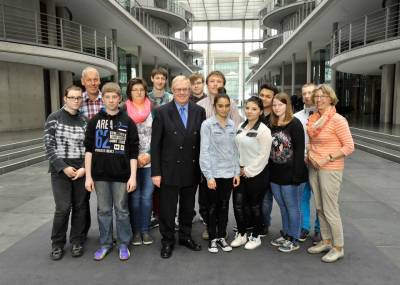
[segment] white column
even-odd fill
[[[143,71],[142,54],[142,47],[140,46],[138,46],[138,76],[142,78],[143,76]]]
[[[295,95],[295,75],[296,69],[295,71],[296,59],[296,55],[297,54],[293,53],[291,59],[292,63],[291,61],[291,94],[289,95]]]
[[[398,125],[400,124],[400,62],[397,62],[395,66],[395,72],[394,87],[393,106],[393,119],[392,123]]]
[[[380,118],[380,123],[390,123],[392,118],[392,109],[393,97],[395,66],[394,64],[388,64],[382,66],[381,92]]]
[[[306,53],[307,63],[307,72],[306,70],[307,78],[307,83],[311,83],[312,81],[312,42],[310,41],[308,42],[307,43]]]

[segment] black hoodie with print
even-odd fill
[[[103,109],[93,117],[89,122],[87,127],[85,140],[84,144],[87,152],[92,153],[92,176],[94,181],[122,182],[126,183],[130,176],[130,159],[137,159],[139,142],[138,132],[136,126],[126,113],[120,110],[116,115],[110,115]]]

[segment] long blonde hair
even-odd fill
[[[292,121],[293,117],[293,111],[290,98],[287,93],[281,92],[274,96],[273,100],[277,99],[278,100],[284,104],[286,105],[285,117],[284,120],[283,125],[287,125],[288,124]],[[277,117],[273,111],[272,110],[270,120],[271,126],[278,126],[278,119],[279,121],[278,115]]]

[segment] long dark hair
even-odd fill
[[[221,98],[225,98],[226,99],[230,102],[230,98],[226,93],[226,89],[224,87],[220,87],[219,89],[218,87],[218,93],[214,98],[213,106],[215,107],[217,103]]]
[[[250,102],[252,102],[256,104],[260,109],[261,111],[259,120],[261,117],[262,119],[263,114],[263,110],[264,110],[262,101],[259,97],[253,96],[250,97],[250,98],[246,100],[246,104]]]

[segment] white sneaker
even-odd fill
[[[278,247],[283,245],[286,241],[286,239],[285,238],[281,236],[282,237],[279,237],[271,241],[271,245],[276,246]]]
[[[247,240],[247,235],[246,233],[242,235],[241,234],[237,232],[235,235],[235,239],[232,241],[230,245],[235,248],[236,247],[242,246],[242,245],[246,244]]]
[[[331,248],[329,252],[322,257],[321,260],[324,262],[330,263],[335,262],[340,259],[344,257],[344,249],[339,250],[333,247],[334,248]]]
[[[323,252],[330,251],[332,249],[332,245],[330,244],[326,244],[322,241],[321,241],[315,245],[307,249],[308,253],[313,254],[318,254]]]
[[[249,240],[245,245],[244,247],[245,249],[252,250],[260,246],[261,244],[261,239],[259,235],[256,237],[252,237],[254,236],[250,235]]]
[[[228,245],[228,244],[224,238],[221,238],[216,241],[216,242],[219,247],[225,252],[229,252],[232,251],[232,247]]]
[[[219,249],[218,251],[217,243],[217,239],[212,239],[214,240],[209,241],[208,251],[211,253],[218,253]]]

